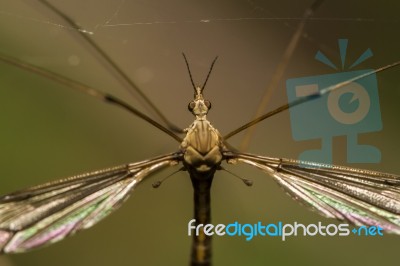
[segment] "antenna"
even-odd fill
[[[209,77],[212,71],[213,67],[215,63],[218,58],[218,56],[216,56],[211,65],[205,81],[201,89],[201,93],[203,91],[205,87]]]
[[[192,84],[194,89],[195,95],[196,93],[196,87],[194,83],[190,69],[190,67],[187,59],[185,55],[186,54],[182,52],[182,54],[186,63],[187,68],[190,78]]]
[[[186,63],[187,69],[189,73],[190,79],[194,89],[196,95],[196,87],[194,83],[190,68],[188,61],[186,57],[185,53],[182,52],[182,54]],[[215,63],[218,58],[218,56],[216,56],[211,65],[208,73],[204,83],[202,87],[201,88],[201,92],[203,91],[205,87],[211,73]]]

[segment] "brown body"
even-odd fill
[[[180,147],[183,154],[183,163],[190,175],[194,191],[194,218],[196,221],[195,225],[202,224],[207,224],[211,223],[210,190],[215,171],[219,168],[223,157],[222,153],[224,149],[222,138],[219,133],[210,123],[205,117],[211,105],[204,100],[200,88],[197,88],[197,93],[194,100],[189,104],[189,108],[196,118],[192,125],[186,131],[186,136],[182,142]],[[211,237],[206,235],[201,229],[199,235],[194,234],[193,239],[191,265],[211,265]]]

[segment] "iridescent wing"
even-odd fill
[[[92,172],[26,189],[0,197],[0,253],[11,253],[24,252],[37,247],[59,241],[78,231],[92,226],[116,209],[127,199],[133,189],[147,176],[172,164],[176,164],[180,159],[180,153],[173,153],[148,160]]]
[[[387,232],[391,233],[400,234],[400,176],[396,175],[360,169],[338,166],[320,164],[289,159],[280,159],[240,153],[227,152],[225,155],[228,159],[236,160],[256,167],[266,172],[274,178],[283,189],[291,195],[293,199],[309,206],[325,217],[348,221],[348,222],[356,225],[379,226]]]

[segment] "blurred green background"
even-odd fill
[[[184,129],[193,120],[186,107],[193,93],[181,52],[187,52],[195,82],[202,84],[212,60],[217,54],[219,58],[204,94],[214,105],[208,117],[223,135],[250,120],[305,9],[311,5],[312,1],[191,1],[125,1],[57,0],[52,2],[86,29],[90,35],[122,68],[172,121]],[[126,112],[32,74],[2,63],[0,70],[0,194],[4,194],[21,188],[88,171],[145,159],[176,150],[179,144],[161,132]],[[175,167],[143,182],[121,209],[93,228],[54,245],[24,254],[0,256],[0,266],[93,265],[188,265],[191,239],[187,235],[187,224],[192,214],[192,188],[186,172],[177,174],[156,191],[150,184],[171,173]],[[399,59],[398,11],[400,7],[399,1],[385,1],[383,5],[375,1],[331,1],[323,4],[309,22],[283,79],[334,73],[331,69],[313,59],[316,51],[321,50],[335,63],[339,63],[337,38],[349,38],[347,61],[350,65],[368,47],[375,55],[356,69],[376,68]],[[104,67],[70,27],[36,1],[0,1],[0,52],[49,69],[123,98],[146,113],[152,115],[137,99],[130,97],[108,69]],[[284,242],[277,238],[256,238],[248,243],[242,238],[214,238],[214,265],[359,265],[398,265],[397,252],[400,240],[398,236],[386,235],[382,237],[303,237],[291,238]],[[250,189],[226,173],[217,173],[212,190],[213,224],[238,221],[242,223],[266,222],[335,223],[310,211],[293,201],[266,175],[248,167],[239,166],[228,168],[243,177],[253,179],[255,184]],[[382,163],[355,166],[400,174],[398,161],[399,131],[398,121],[400,88],[399,68],[378,75],[383,131],[360,135],[360,142],[374,145],[382,151]],[[291,137],[289,116],[287,112],[260,123],[249,148],[250,152],[269,156],[296,158],[302,150],[319,147],[319,141],[295,142]],[[336,137],[334,141],[334,163],[346,164],[346,137]],[[283,81],[272,95],[268,110],[286,103],[285,85]],[[233,145],[240,144],[242,134],[231,139]]]

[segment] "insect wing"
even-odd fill
[[[178,154],[170,154],[145,161],[115,167],[88,173],[41,185],[0,197],[0,253],[11,253],[24,252],[37,247],[58,241],[82,229],[89,228],[105,217],[117,208],[127,199],[131,192],[145,177],[154,172],[162,169],[176,162]]]
[[[235,154],[231,156],[239,161],[256,167],[270,174],[279,184],[282,188],[292,196],[292,198],[312,208],[322,215],[329,218],[336,218],[340,220],[344,220],[356,225],[379,226],[384,230],[391,233],[400,234],[400,176],[396,175],[367,170],[308,162],[289,159],[282,159],[265,157],[248,154]]]

